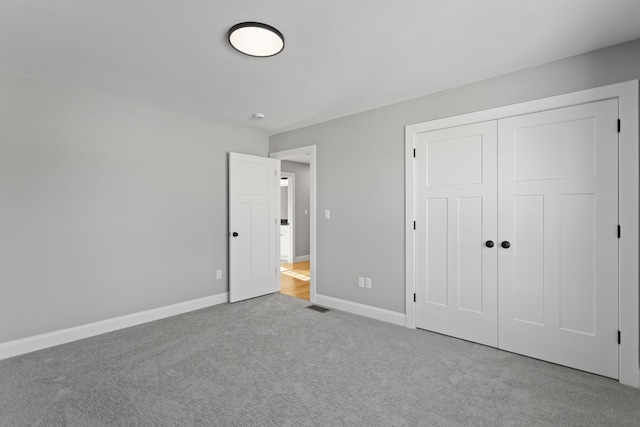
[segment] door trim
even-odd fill
[[[270,153],[269,157],[281,160],[291,159],[297,157],[308,155],[310,160],[310,222],[310,302],[315,304],[317,291],[316,276],[316,185],[316,145],[311,145],[302,147]],[[277,251],[279,257],[279,246]]]
[[[619,348],[619,382],[640,389],[640,304],[638,259],[640,254],[639,248],[640,160],[639,139],[638,81],[630,81],[487,110],[405,126],[405,252],[406,327],[415,329],[415,305],[413,301],[415,289],[415,248],[413,222],[415,217],[414,186],[414,134],[451,127],[493,120],[609,99],[618,99],[619,117],[622,124],[619,136],[619,221],[622,232],[619,242],[619,326],[622,338]]]

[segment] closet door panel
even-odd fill
[[[497,284],[496,247],[488,248],[485,241],[496,239],[497,184],[496,180],[497,122],[489,122],[417,134],[415,138],[416,150],[415,168],[416,206],[416,326],[425,329],[497,347]]]
[[[499,120],[498,167],[498,208],[499,240],[509,242],[509,248],[498,247],[499,278],[499,347],[504,349],[614,378],[618,378],[618,348],[617,341],[618,319],[618,242],[617,235],[618,213],[618,169],[617,100],[609,100]]]

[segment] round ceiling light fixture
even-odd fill
[[[242,53],[250,56],[259,57],[270,57],[278,54],[283,50],[285,42],[284,37],[280,31],[273,27],[266,24],[255,22],[244,22],[235,25],[228,30],[228,40],[232,47]]]

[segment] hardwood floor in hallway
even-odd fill
[[[287,295],[307,300],[310,300],[310,261],[303,261],[305,262],[293,263],[281,263],[281,270],[280,281],[281,287],[281,294]]]

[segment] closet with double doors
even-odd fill
[[[407,150],[413,150],[411,188],[413,228],[410,232],[411,280],[406,287],[413,287],[415,327],[452,336],[617,379],[619,375],[619,126],[619,99],[611,98],[437,129],[419,124],[407,127]]]

